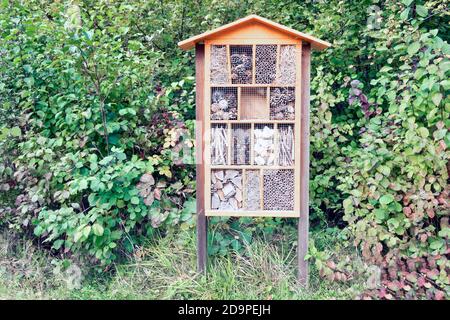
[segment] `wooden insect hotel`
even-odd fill
[[[304,259],[307,249],[308,234],[309,132],[309,89],[311,48],[321,50],[330,47],[329,43],[255,15],[251,15],[234,22],[190,38],[179,43],[180,48],[187,50],[196,47],[196,100],[197,130],[196,145],[197,157],[198,269],[203,272],[206,267],[206,256],[207,216],[216,216],[290,217],[299,219],[298,229],[299,235],[298,248],[299,280],[306,285],[308,276],[308,267]]]

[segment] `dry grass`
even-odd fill
[[[105,275],[87,269],[89,276],[85,277],[80,288],[73,290],[68,289],[64,281],[64,275],[59,272],[53,273],[55,264],[50,257],[35,249],[31,244],[23,243],[20,250],[16,249],[16,254],[12,255],[2,249],[0,257],[0,298],[7,299],[180,299],[340,299],[352,298],[359,287],[354,284],[338,284],[321,281],[313,269],[311,273],[311,284],[309,290],[300,288],[295,277],[295,262],[296,257],[294,248],[287,251],[263,241],[255,241],[245,249],[246,256],[235,253],[226,256],[209,259],[207,275],[200,275],[195,272],[196,261],[195,236],[194,232],[182,232],[160,239],[156,244],[148,245],[138,250],[129,262],[115,266],[115,271]]]

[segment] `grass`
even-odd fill
[[[298,285],[295,275],[295,249],[286,251],[272,244],[257,239],[247,247],[245,256],[235,253],[220,257],[210,258],[207,276],[195,273],[196,258],[195,235],[191,230],[161,238],[156,244],[149,244],[140,249],[127,263],[115,265],[114,271],[107,273],[100,273],[88,268],[83,268],[81,286],[74,289],[68,279],[78,279],[78,269],[61,272],[55,259],[47,255],[29,242],[18,239],[0,239],[1,248],[0,255],[0,299],[258,299],[352,299],[363,286],[359,283],[332,283],[319,278],[316,270],[312,268],[310,278],[310,289],[303,289]],[[10,248],[12,240],[16,247]]]

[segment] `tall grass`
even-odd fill
[[[261,240],[256,240],[246,248],[245,255],[234,252],[229,255],[209,258],[207,275],[196,274],[196,267],[195,232],[190,231],[166,236],[155,243],[149,244],[139,249],[127,263],[116,265],[113,271],[105,274],[84,268],[85,275],[80,288],[69,290],[64,282],[64,274],[52,272],[52,257],[37,251],[29,252],[30,246],[25,243],[21,251],[17,249],[15,257],[2,250],[0,257],[0,297],[10,299],[21,298],[37,299],[41,298],[56,299],[258,299],[344,299],[354,297],[360,288],[360,284],[337,284],[324,281],[319,278],[316,271],[312,267],[310,285],[309,289],[302,289],[296,281],[295,271],[296,257],[295,248],[287,250]],[[25,269],[16,269],[10,264],[14,261],[27,264]]]

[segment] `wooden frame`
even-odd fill
[[[258,44],[277,45],[276,66],[276,77],[278,73],[280,57],[279,53],[281,45],[295,45],[296,59],[296,80],[294,84],[273,83],[269,84],[256,84],[255,78],[256,70],[255,62],[256,58],[256,45],[250,41],[228,41],[224,43],[219,40],[205,40],[205,60],[204,73],[205,85],[203,105],[205,109],[204,117],[205,139],[205,146],[204,185],[203,192],[205,199],[205,216],[260,217],[278,217],[291,218],[300,216],[300,172],[301,114],[301,62],[302,42],[298,40],[284,40],[273,43],[273,39],[261,39]],[[241,210],[235,211],[211,209],[211,171],[216,169],[234,169],[243,170],[247,169],[260,170],[260,210]],[[295,132],[294,137],[295,145],[294,166],[267,165],[263,166],[254,165],[254,154],[253,150],[254,140],[254,128],[256,124],[271,124],[276,129],[278,124],[293,124]],[[264,210],[263,197],[263,178],[264,170],[285,170],[294,170],[294,205],[293,210]],[[211,88],[237,88],[237,101],[238,107],[236,120],[211,120]],[[252,83],[246,84],[231,84],[231,77],[230,48],[233,46],[248,45],[252,45]],[[284,88],[285,87],[295,88],[295,120],[273,120],[269,119],[270,99],[270,88]],[[250,134],[251,138],[250,149],[250,165],[231,165],[231,129],[233,124],[251,124]],[[265,105],[266,113],[266,118],[242,119],[243,113],[243,97],[242,88],[267,88]],[[210,131],[213,124],[225,124],[228,132],[228,156],[226,165],[212,165],[210,149]],[[227,58],[227,68],[229,83],[225,84],[215,84],[210,82],[210,65],[211,49],[212,45],[226,46]],[[276,137],[278,131],[274,129]],[[277,83],[277,78],[273,81]],[[242,175],[244,180],[244,170]]]
[[[329,43],[257,16],[252,15],[232,23],[180,42],[179,46],[184,49],[188,49],[195,45],[196,51],[196,117],[197,121],[196,136],[197,166],[197,229],[198,271],[206,272],[207,256],[207,216],[213,216],[298,218],[298,280],[301,285],[308,285],[308,263],[304,260],[308,250],[309,208],[309,106],[310,59],[312,48],[321,50],[330,47]],[[248,169],[259,171],[259,210],[211,210],[211,178],[212,170],[235,169],[242,171],[242,207],[246,209],[246,182]],[[256,165],[254,152],[255,136],[254,138],[255,127],[259,124],[271,125],[273,129],[274,151],[279,143],[279,125],[290,124],[294,125],[294,164],[287,166],[280,166],[275,152],[274,165]],[[264,210],[264,170],[287,170],[294,170],[294,197],[293,210]],[[215,88],[236,88],[237,107],[235,120],[211,120],[211,89]],[[266,114],[271,112],[270,100],[271,88],[295,88],[294,120],[273,120]],[[232,46],[252,46],[252,66],[251,83],[232,84],[232,68],[230,56]],[[256,84],[256,45],[276,45],[276,57],[275,78],[272,84]],[[249,164],[233,164],[231,153],[232,137],[232,126],[245,123],[250,129]],[[211,163],[211,126],[219,124],[225,125],[228,139],[226,164],[216,165]],[[210,69],[211,45],[226,45],[227,84],[211,84]],[[280,73],[281,45],[295,45],[296,83],[283,84],[278,82]],[[242,109],[243,102],[251,88],[266,88],[265,103],[258,102],[258,106],[264,105],[266,109],[263,119],[244,113],[252,111]]]

